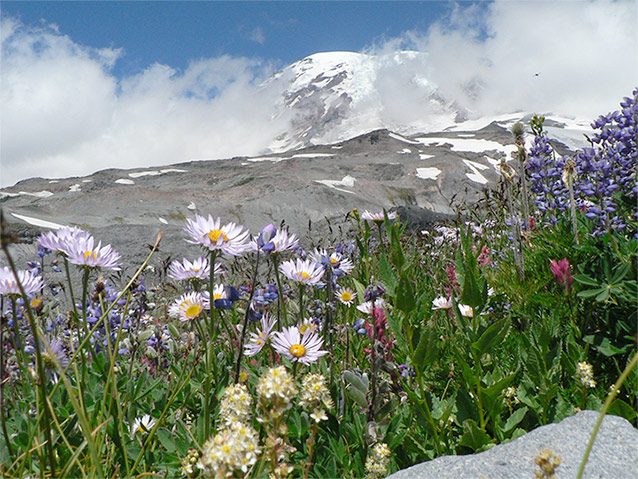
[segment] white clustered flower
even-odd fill
[[[273,417],[278,417],[291,407],[293,398],[298,394],[296,386],[291,376],[284,366],[270,368],[270,369],[259,378],[257,386],[257,392],[262,409]]]
[[[389,462],[390,454],[391,454],[388,446],[384,443],[376,443],[371,449],[366,461],[365,467],[368,479],[377,479],[385,476],[387,472],[387,466]]]
[[[194,466],[195,467],[198,461],[199,455],[198,451],[195,449],[189,449],[187,456],[181,461],[182,466],[182,470],[187,477],[192,477],[195,472]]]
[[[521,403],[517,395],[517,391],[516,387],[509,387],[505,389],[504,394],[503,402],[509,407],[513,405]]]
[[[328,419],[324,409],[331,409],[334,403],[333,402],[326,384],[325,377],[320,374],[311,373],[306,375],[302,381],[302,386],[300,396],[300,405],[305,409],[310,411],[310,415],[316,423]]]
[[[239,422],[244,422],[248,420],[252,410],[251,408],[253,400],[245,385],[241,384],[236,384],[227,388],[224,393],[220,402],[219,413],[219,418],[224,427],[229,427],[232,423]]]
[[[593,378],[593,366],[586,362],[578,362],[576,370],[576,376],[585,387],[593,388],[596,387],[596,382]]]
[[[204,444],[202,455],[197,463],[197,467],[202,470],[205,478],[232,477],[236,471],[240,471],[245,475],[256,462],[260,450],[258,442],[259,435],[252,426],[239,422],[233,422],[226,428],[222,430]]]

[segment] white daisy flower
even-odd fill
[[[271,317],[267,312],[261,317],[261,329],[257,329],[258,333],[250,333],[250,341],[244,345],[244,354],[247,356],[253,356],[260,352],[268,341],[270,340],[272,329],[277,321],[275,317]]]
[[[118,263],[120,257],[119,253],[113,251],[111,245],[102,246],[100,241],[95,247],[93,237],[76,236],[74,239],[69,241],[66,245],[66,251],[64,251],[68,256],[68,261],[73,264],[94,268],[98,268],[102,267],[107,269],[120,270]]]
[[[183,263],[176,260],[171,263],[168,269],[168,276],[175,280],[179,281],[192,279],[207,280],[210,275],[210,267],[209,260],[203,256],[191,261],[183,257]],[[216,263],[214,273],[216,277],[221,273],[221,263]]]
[[[32,271],[26,270],[17,270],[18,276],[17,278],[27,294],[30,294],[38,292],[42,289],[44,285],[42,277],[34,274]],[[17,282],[12,270],[8,267],[0,268],[0,295],[21,295],[21,293]]]
[[[474,312],[472,307],[468,305],[461,304],[457,304],[460,312],[462,316],[466,317],[471,318],[474,316]]]
[[[308,365],[316,361],[322,356],[328,353],[324,350],[320,350],[323,344],[323,340],[315,333],[306,334],[302,335],[297,327],[286,327],[280,332],[275,332],[272,340],[273,346],[276,352],[286,357],[293,362],[296,361]]]
[[[154,418],[147,414],[146,414],[141,417],[135,418],[135,419],[131,428],[131,437],[134,438],[135,434],[139,432],[145,434],[151,431],[154,426],[156,422]]]
[[[179,297],[169,308],[169,315],[177,318],[181,321],[188,321],[196,318],[206,309],[210,309],[210,304],[207,298],[203,293],[197,292],[189,292]]]
[[[385,222],[384,212],[383,211],[375,213],[365,210],[361,215],[361,219],[368,221],[372,221],[376,223]],[[396,212],[387,212],[387,216],[390,221],[396,218]]]
[[[453,305],[452,302],[451,298],[447,298],[443,296],[439,296],[433,300],[432,303],[432,310],[437,310],[442,309],[447,310],[451,309]]]
[[[195,220],[187,219],[185,229],[192,239],[185,240],[192,244],[199,244],[211,250],[219,250],[223,253],[230,256],[239,256],[252,248],[249,242],[249,231],[242,228],[244,227],[231,222],[222,227],[220,218],[215,219],[210,215],[206,218],[195,214]]]
[[[280,265],[279,270],[287,277],[292,280],[306,284],[315,285],[320,282],[324,274],[324,270],[322,266],[310,260],[302,260],[298,258],[297,260],[291,260],[284,262]]]
[[[338,289],[335,293],[335,295],[340,302],[348,306],[352,305],[357,296],[357,295],[351,288],[343,287]]]

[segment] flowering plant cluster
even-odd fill
[[[624,98],[620,105],[622,109],[606,115],[602,115],[590,125],[597,131],[589,140],[592,146],[578,151],[572,158],[558,156],[552,147],[547,132],[537,131],[528,157],[527,170],[531,183],[531,191],[536,194],[535,201],[540,212],[556,224],[561,214],[568,210],[570,201],[568,188],[569,176],[573,177],[576,205],[593,223],[593,232],[600,234],[610,230],[625,231],[629,226],[629,233],[636,234],[635,224],[638,219],[638,188],[637,171],[638,149],[638,87],[631,97]]]
[[[634,98],[623,101],[623,111],[599,119],[594,147],[560,163],[540,131],[529,156],[528,170],[536,203],[546,223],[538,228],[528,220],[522,235],[512,230],[512,202],[496,196],[484,209],[473,208],[474,218],[411,233],[392,212],[350,212],[354,238],[316,237],[304,245],[295,234],[269,223],[253,236],[243,225],[200,214],[185,221],[184,232],[194,254],[172,262],[158,257],[159,236],[148,257],[132,275],[116,251],[77,227],[64,227],[39,237],[37,257],[22,270],[11,262],[9,234],[2,230],[2,247],[9,265],[0,268],[0,466],[2,476],[127,476],[156,475],[198,477],[383,477],[394,471],[441,455],[479,452],[585,408],[609,410],[637,424],[635,297],[638,253],[627,201],[635,197],[635,176]],[[572,192],[579,203],[579,243],[561,209],[570,209]],[[615,384],[621,373],[628,381]]]

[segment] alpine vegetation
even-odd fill
[[[587,408],[621,416],[636,425],[638,404],[637,339],[638,190],[637,177],[638,88],[618,111],[596,119],[590,145],[567,158],[558,154],[540,116],[532,120],[533,139],[528,143],[518,126],[513,160],[501,162],[501,184],[477,203],[464,206],[456,221],[420,231],[409,230],[394,211],[349,212],[353,235],[316,235],[303,245],[296,232],[269,224],[253,236],[244,226],[209,214],[185,219],[183,239],[199,251],[191,257],[162,263],[157,257],[161,233],[133,274],[127,277],[121,255],[90,232],[70,225],[39,237],[37,257],[25,264],[16,264],[10,251],[16,238],[2,219],[1,246],[9,266],[0,269],[0,472],[6,477],[121,477],[150,476],[197,478],[380,477],[441,455],[477,453]],[[560,458],[542,450],[535,461],[545,478],[560,473]]]

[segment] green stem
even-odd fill
[[[73,291],[72,280],[71,281],[70,269],[68,260],[66,256],[64,256],[64,261],[66,274],[67,278],[67,282],[69,286],[69,291],[72,305],[74,313],[74,320],[77,328],[78,314],[77,307]]]
[[[302,283],[300,283],[299,290],[300,291],[299,296],[299,324],[302,324],[304,321],[303,292],[304,294],[305,285]]]
[[[586,450],[578,471],[577,479],[581,479],[598,431],[602,423],[604,417],[615,398],[619,392],[621,386],[627,378],[638,362],[638,353],[636,353],[619,378],[614,385],[612,391],[609,393],[601,411],[598,419],[588,443]]]
[[[281,284],[281,280],[279,272],[279,263],[277,254],[272,254],[271,259],[273,263],[275,276],[276,281],[278,290],[278,297],[277,326],[279,331],[281,331],[282,327],[287,326],[287,313],[285,303],[284,292]],[[283,316],[283,324],[281,319]]]
[[[217,250],[211,250],[210,255],[210,271],[208,288],[209,292],[210,312],[208,328],[209,336],[208,341],[204,340],[206,359],[206,375],[202,385],[203,389],[204,411],[204,432],[205,438],[209,437],[211,429],[211,421],[210,398],[212,377],[211,372],[213,365],[213,350],[215,342],[217,329],[214,318],[215,317],[214,296],[214,279],[215,263],[217,255]]]
[[[239,345],[235,371],[235,384],[239,383],[239,378],[241,367],[241,360],[243,356],[243,348],[247,329],[248,319],[256,285],[257,276],[260,256],[260,250],[258,247],[257,252],[256,260],[251,285],[251,289],[247,304],[242,327],[242,331]]]

